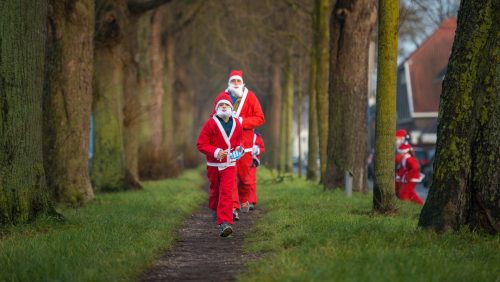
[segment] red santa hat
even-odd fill
[[[240,70],[232,70],[229,75],[228,83],[229,82],[231,82],[231,80],[236,79],[238,79],[242,81],[243,83],[243,72]]]
[[[397,148],[398,153],[403,154],[407,153],[411,150],[411,146],[408,144],[401,144],[398,149]]]
[[[231,101],[231,99],[229,95],[225,95],[217,97],[214,103],[215,107],[214,108],[216,113],[218,108],[220,104],[224,103],[229,105],[232,111],[233,109],[233,105]]]
[[[396,131],[396,137],[401,137],[405,138],[407,135],[407,131],[404,129],[400,129]]]

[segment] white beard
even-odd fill
[[[243,93],[244,85],[243,83],[236,89],[232,83],[228,83],[229,89],[230,92],[235,96],[239,98],[242,97]]]
[[[232,110],[228,109],[227,109],[224,111],[221,110],[223,109],[217,109],[216,115],[223,119],[225,119],[229,117],[231,117],[232,113]]]
[[[404,140],[402,140],[398,138],[397,140],[396,138],[396,151],[401,145],[402,143],[403,145]]]

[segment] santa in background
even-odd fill
[[[241,209],[242,212],[248,212],[250,208],[249,202],[250,192],[252,185],[252,179],[250,171],[253,160],[252,156],[254,129],[264,124],[265,120],[263,112],[259,101],[255,94],[245,86],[242,70],[234,70],[230,72],[228,80],[228,88],[220,93],[216,99],[229,99],[233,104],[233,116],[239,120],[243,128],[243,146],[245,153],[237,163],[237,188],[233,193],[233,198],[234,218],[238,219],[237,211]]]
[[[419,165],[418,161],[411,153],[411,146],[408,144],[403,144],[399,146],[397,151],[399,156],[399,160],[397,164],[396,171],[396,193],[398,197],[402,200],[407,201],[412,201],[420,205],[424,204],[422,200],[418,195],[415,190],[417,184],[423,180],[423,175],[419,171]]]

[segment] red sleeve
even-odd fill
[[[215,150],[218,148],[210,144],[211,137],[213,136],[214,132],[210,123],[212,121],[210,120],[205,123],[205,124],[202,129],[198,138],[197,145],[197,149],[202,153],[208,156],[214,156]]]
[[[242,125],[244,129],[254,129],[262,125],[265,121],[263,112],[260,104],[256,96],[252,93],[253,94],[252,96],[249,92],[249,100],[251,108],[251,116],[245,117],[243,117]]]
[[[407,165],[406,163],[407,169],[407,178],[410,179],[418,179],[419,177],[419,164],[416,158],[412,157],[411,157],[407,159]]]
[[[263,154],[265,151],[264,142],[261,136],[259,135],[257,135],[255,145],[259,146],[260,154]]]

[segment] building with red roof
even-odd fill
[[[449,56],[450,56],[456,28],[456,18],[449,18],[442,23],[421,45],[400,64],[398,68],[397,89],[397,128],[403,128],[407,130],[412,137],[412,143],[418,145],[434,145],[436,141],[437,120],[438,114],[440,96],[442,88],[442,82],[446,73]]]

